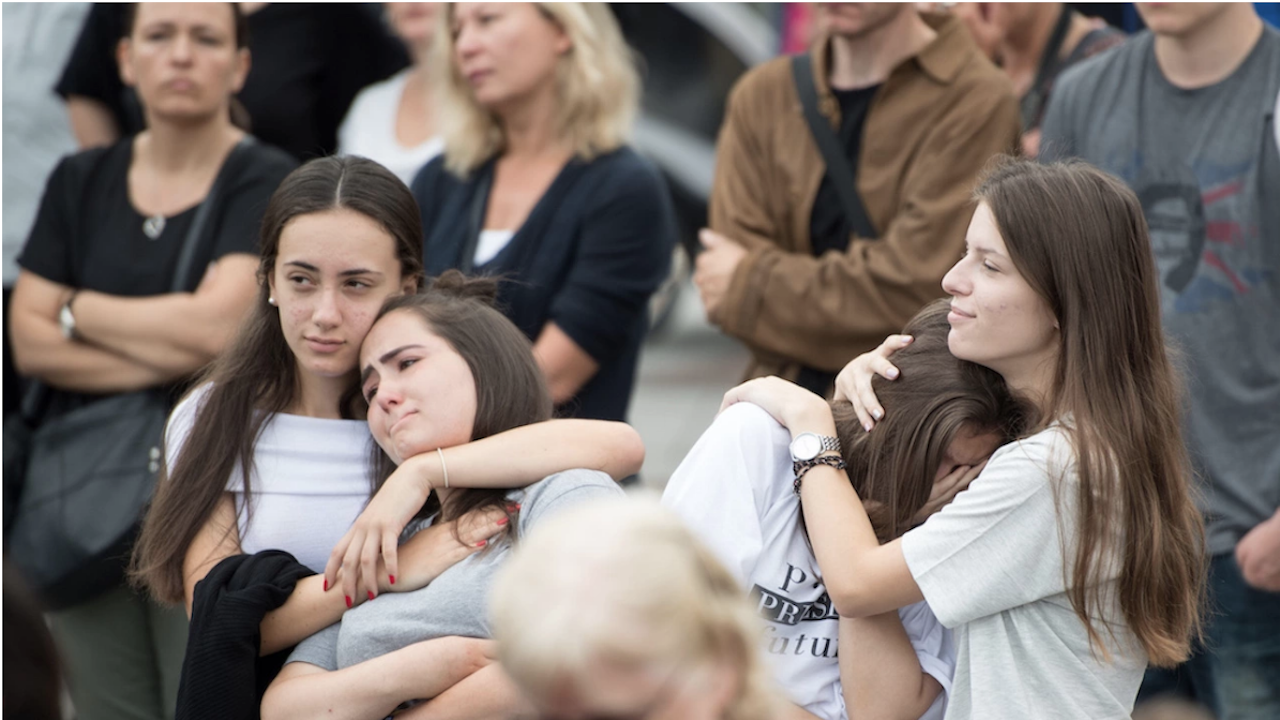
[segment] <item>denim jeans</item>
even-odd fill
[[[1211,558],[1209,573],[1209,612],[1206,623],[1205,641],[1187,662],[1173,669],[1149,668],[1138,696],[1138,703],[1169,693],[1198,702],[1213,711],[1219,720],[1275,720],[1280,717],[1280,594],[1260,590],[1246,584],[1232,552]]]

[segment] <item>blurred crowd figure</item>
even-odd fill
[[[437,36],[442,8],[439,3],[417,2],[385,3],[385,17],[392,30],[409,52],[411,65],[387,79],[365,87],[356,96],[338,132],[338,153],[367,157],[382,164],[408,185],[419,170],[443,150],[443,141],[440,137],[434,72],[444,60],[434,56],[432,49]]]
[[[695,277],[710,321],[751,349],[754,358],[748,376],[780,375],[820,394],[828,394],[836,373],[849,359],[878,345],[940,291],[940,280],[962,249],[975,177],[992,156],[1017,149],[1018,112],[1007,80],[981,55],[959,21],[943,15],[923,16],[910,4],[823,5],[818,11],[821,31],[810,53],[819,111],[839,134],[839,145],[852,168],[856,209],[847,208],[834,174],[829,172],[801,111],[791,57],[778,58],[749,71],[733,89],[717,149],[716,178]]]
[[[1124,42],[1126,35],[1097,18],[1088,18],[1064,3],[953,3],[948,10],[963,20],[982,51],[1007,73],[1019,98],[1022,123],[1021,149],[1024,156],[1035,157],[1039,152],[1040,129],[1055,80],[1064,70],[1081,61]]]
[[[640,452],[626,421],[654,293],[669,274],[678,231],[667,180],[630,142],[645,79],[609,5],[600,3],[6,3],[4,7],[4,413],[39,424],[121,394],[148,389],[174,405],[159,490],[138,543],[72,590],[26,587],[8,558],[8,532],[22,488],[5,483],[5,713],[58,718],[62,682],[78,720],[212,718],[217,707],[271,719],[319,714],[354,696],[349,715],[692,718],[812,720],[896,711],[908,717],[969,717],[948,703],[961,649],[925,601],[872,617],[842,617],[818,565],[836,546],[805,523],[791,437],[776,416],[746,404],[721,413],[671,480],[663,503],[623,498],[610,479],[636,475]],[[840,370],[907,326],[919,345],[892,357],[903,373],[928,373],[930,383],[874,386],[895,416],[872,431],[845,397],[831,401],[842,462],[882,544],[921,526],[977,478],[995,447],[1020,439],[1031,412],[995,378],[969,372],[948,351],[944,276],[965,253],[978,180],[1006,153],[1050,163],[1078,158],[1124,181],[1142,205],[1155,258],[1164,330],[1184,373],[1186,441],[1200,484],[1209,584],[1203,632],[1186,664],[1146,671],[1134,718],[1280,718],[1280,194],[1280,36],[1249,3],[1135,3],[1146,29],[1131,37],[1067,3],[824,3],[785,10],[806,50],[750,68],[728,95],[694,281],[709,322],[751,351],[745,378],[776,375],[830,399]],[[189,288],[170,291],[187,235],[198,249]],[[458,614],[415,626],[424,608],[453,605]],[[787,627],[774,622],[783,601],[805,616]],[[396,423],[412,404],[426,435]],[[791,596],[760,591],[781,578]],[[401,361],[406,348],[445,348]]]
[[[1151,671],[1142,696],[1173,692],[1194,698],[1222,718],[1259,718],[1280,716],[1280,463],[1280,339],[1275,320],[1280,309],[1280,151],[1275,139],[1275,101],[1280,92],[1280,33],[1264,24],[1250,4],[1137,4],[1148,29],[1115,50],[1072,69],[1059,79],[1043,125],[1041,153],[1049,158],[1079,157],[1125,180],[1141,200],[1151,229],[1152,247],[1160,272],[1164,328],[1181,355],[1187,378],[1189,448],[1203,480],[1210,560],[1210,613],[1202,651],[1175,672]]]
[[[411,185],[423,217],[426,274],[437,275],[447,269],[500,277],[499,305],[531,341],[560,415],[609,420],[625,420],[647,323],[648,301],[667,274],[676,233],[674,213],[665,181],[653,166],[627,145],[639,100],[640,79],[613,13],[603,4],[476,4],[446,5],[436,39],[442,56],[439,111],[445,151],[419,172]]]
[[[252,3],[237,3],[244,18],[243,30],[252,59],[252,70],[231,107],[235,123],[264,142],[283,149],[300,160],[332,154],[338,146],[338,129],[354,97],[362,88],[404,69],[410,60],[406,50],[386,29],[375,6],[358,3]],[[82,148],[106,145],[147,128],[145,101],[121,75],[118,40],[123,34],[127,4],[95,3],[89,14],[55,89],[65,99],[74,132]]]

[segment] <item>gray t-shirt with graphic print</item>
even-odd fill
[[[1147,218],[1161,282],[1164,327],[1181,355],[1190,404],[1186,425],[1189,445],[1205,484],[1210,552],[1227,553],[1246,531],[1272,515],[1280,504],[1280,156],[1275,139],[1274,102],[1280,89],[1280,34],[1268,27],[1243,63],[1225,81],[1190,91],[1173,86],[1158,68],[1151,33],[1138,34],[1125,44],[1069,70],[1057,83],[1043,126],[1041,157],[1048,160],[1077,156],[1125,180],[1140,198]]]
[[[332,671],[392,652],[416,642],[448,636],[491,637],[487,608],[488,593],[495,573],[510,551],[509,545],[481,554],[474,554],[445,571],[427,586],[416,591],[386,593],[345,613],[343,620],[301,642],[290,656],[287,662],[305,662]],[[522,504],[517,527],[522,536],[540,521],[566,507],[596,498],[620,496],[624,492],[604,473],[579,469],[553,475],[522,490],[512,491],[508,497]],[[428,525],[428,521],[416,521],[406,528],[404,539]]]

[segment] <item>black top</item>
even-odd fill
[[[266,614],[284,604],[300,579],[315,574],[287,552],[268,550],[252,555],[233,555],[220,562],[195,586],[190,626],[176,705],[175,720],[257,720],[262,696],[287,659],[292,647],[264,657],[260,655],[260,625]]]
[[[170,292],[180,248],[199,205],[167,218],[162,234],[153,241],[142,230],[144,218],[129,201],[127,175],[132,156],[133,138],[124,139],[109,147],[90,150],[64,157],[50,175],[30,234],[18,262],[22,268],[48,280],[74,288],[132,297],[158,295]],[[257,254],[261,219],[272,192],[298,163],[280,150],[257,142],[244,151],[248,155],[236,165],[234,177],[225,177],[218,199],[210,211],[192,266],[192,288],[204,274],[196,270],[230,253]],[[60,414],[95,397],[54,390],[49,413]]]
[[[830,250],[843,253],[847,250],[852,232],[835,186],[829,174],[824,174],[815,198],[811,218],[810,235],[813,255],[817,257]],[[841,108],[841,124],[838,134],[838,138],[856,174],[859,160],[864,122],[872,100],[880,85],[852,90],[832,90]]]
[[[589,161],[571,159],[548,188],[507,246],[488,263],[475,269],[476,274],[504,276],[498,296],[499,307],[533,342],[551,320],[601,366],[595,376],[585,384],[576,397],[557,409],[560,415],[613,420],[625,420],[641,344],[647,329],[647,301],[666,276],[676,237],[674,213],[665,183],[654,167],[627,146]],[[447,172],[440,156],[421,170],[411,185],[423,215],[425,263],[428,276],[471,265],[463,259],[474,252],[475,234],[480,230],[494,168],[492,159],[465,180]]]
[[[251,130],[258,139],[282,148],[300,160],[332,154],[337,147],[337,131],[355,95],[367,85],[383,80],[410,64],[402,43],[387,31],[374,5],[347,3],[270,4],[247,16],[252,67],[239,97],[252,119]],[[64,98],[73,95],[89,97],[104,103],[115,117],[124,137],[134,134],[144,128],[144,117],[136,93],[121,82],[115,53],[118,41],[124,32],[124,4],[94,4],[55,90]]]

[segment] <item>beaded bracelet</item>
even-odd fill
[[[793,470],[796,476],[793,484],[793,488],[796,495],[799,496],[801,491],[802,478],[807,471],[818,465],[826,465],[842,471],[847,468],[847,464],[841,457],[834,455],[823,455],[810,460],[799,461],[793,462]]]

